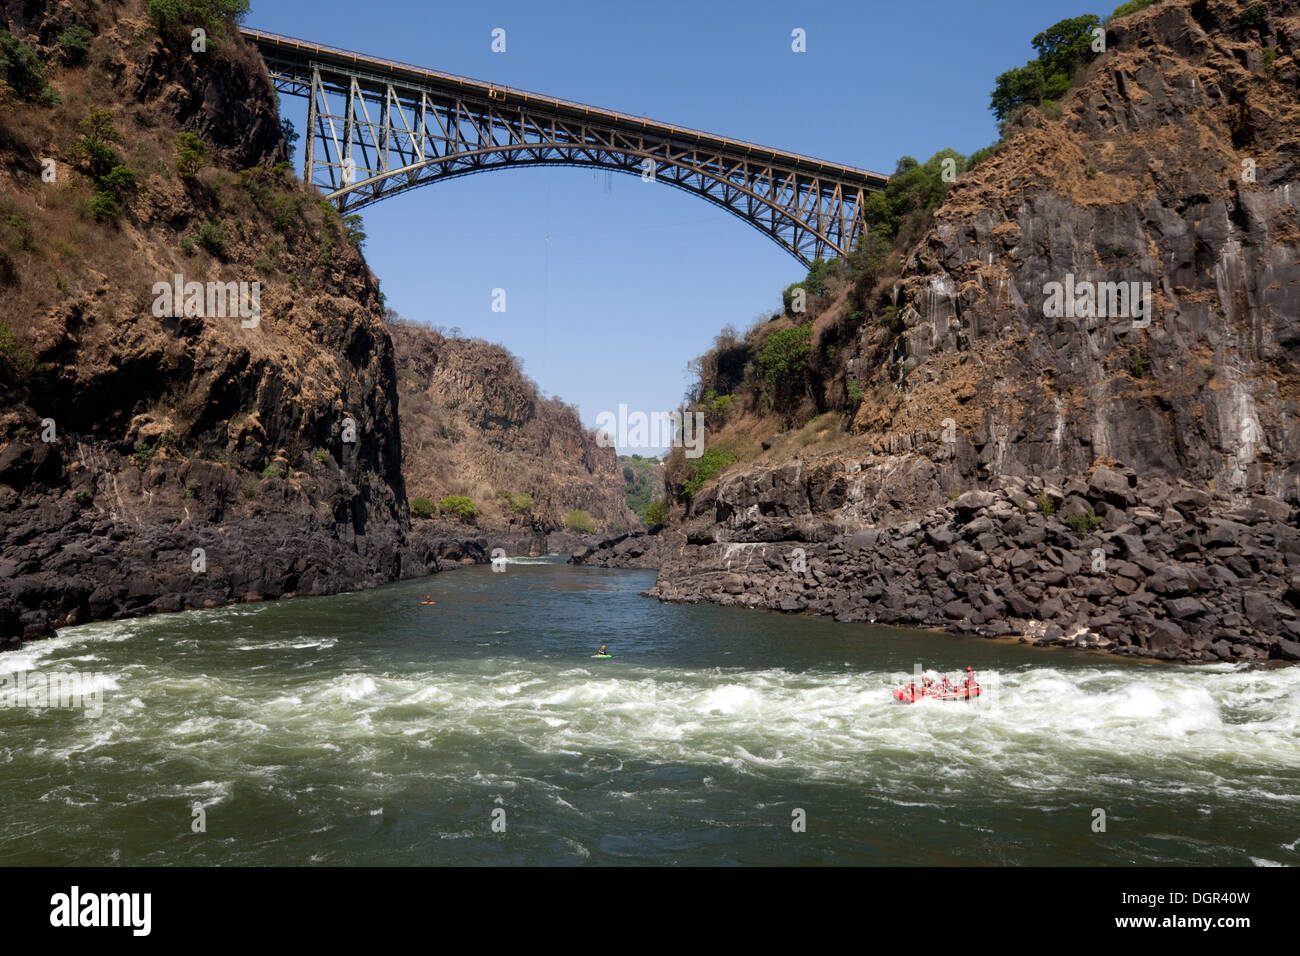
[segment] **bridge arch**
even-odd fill
[[[277,91],[309,98],[303,179],[316,185],[345,212],[424,185],[479,172],[529,166],[571,166],[604,169],[640,176],[653,170],[654,179],[690,192],[746,221],[806,264],[815,257],[846,256],[863,228],[861,213],[868,192],[885,188],[887,176],[654,121],[244,28],[241,32],[260,48]]]

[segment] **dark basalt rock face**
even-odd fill
[[[1277,498],[1216,496],[1161,478],[1145,479],[1132,469],[1100,467],[1090,475],[1056,485],[1038,478],[998,477],[986,489],[945,496],[928,459],[884,455],[878,459],[818,458],[799,467],[755,468],[725,477],[714,490],[713,514],[701,516],[681,530],[677,546],[662,549],[659,580],[649,594],[665,600],[698,601],[831,615],[840,620],[940,628],[989,637],[1021,634],[1042,645],[1058,644],[1181,660],[1293,660],[1300,633],[1300,524],[1295,507]],[[873,489],[912,471],[910,501],[884,500]],[[848,485],[847,500],[831,516],[812,505],[832,485]],[[625,541],[602,544],[602,562],[618,566]]]
[[[684,543],[684,536],[677,530],[658,527],[649,531],[628,533],[594,541],[573,551],[570,560],[572,564],[608,568],[653,569],[664,567],[670,553],[681,548]]]
[[[1100,458],[1124,462],[1145,476],[1165,476],[1243,494],[1262,493],[1294,500],[1300,491],[1300,259],[1300,69],[1300,3],[1271,2],[1264,30],[1243,26],[1244,0],[1167,2],[1108,25],[1106,53],[1101,54],[1055,120],[1032,111],[996,154],[954,184],[929,233],[911,252],[891,296],[905,327],[885,377],[906,382],[906,398],[877,441],[879,451],[920,451],[951,462],[966,481],[1002,474],[1080,474]],[[1052,315],[1047,303],[1050,282],[1149,284],[1152,315]],[[869,324],[860,334],[855,359],[862,369],[874,363]],[[858,427],[868,435],[881,413],[869,400],[858,413]],[[943,419],[953,419],[957,441],[948,449],[940,442]],[[1270,76],[1260,62],[1265,45],[1279,51]]]
[[[1060,118],[1030,110],[997,152],[955,183],[894,282],[878,286],[840,359],[843,376],[866,386],[849,429],[869,452],[780,462],[769,441],[760,464],[731,469],[685,504],[684,545],[666,554],[653,595],[923,626],[1185,660],[1293,660],[1296,652],[1300,544],[1295,509],[1300,500],[1300,131],[1300,1],[1270,2],[1263,27],[1245,25],[1246,0],[1170,0],[1107,25],[1107,48],[1063,102]],[[1096,315],[1050,308],[1050,284],[1150,283],[1152,312]],[[888,305],[897,310],[900,331],[879,320]],[[1261,58],[1264,46],[1278,51],[1270,73]]]
[[[72,232],[50,199],[52,189],[88,196],[92,187],[70,150],[80,116],[28,109],[22,123],[50,123],[47,148],[60,164],[57,183],[42,183],[37,164],[6,159],[7,143],[20,155],[33,128],[0,128],[0,191],[38,235],[62,237],[71,262],[48,255],[25,257],[4,288],[16,351],[30,361],[0,361],[0,643],[94,619],[364,587],[437,568],[438,551],[464,549],[465,531],[435,545],[408,543],[394,357],[375,278],[340,226],[301,185],[275,167],[285,151],[273,94],[257,53],[230,31],[201,54],[178,49],[156,36],[138,1],[121,5],[30,4],[0,12],[0,23],[55,61],[54,37],[73,22],[94,27],[93,61],[111,81],[83,108],[106,107],[125,162],[136,165],[136,183],[112,222],[81,221]],[[242,328],[239,317],[154,315],[152,285],[180,273],[189,281],[260,281],[262,314],[256,328]],[[190,182],[175,175],[174,137],[183,130],[199,133],[205,145],[205,165]],[[180,238],[220,223],[221,240],[201,255]],[[55,85],[89,83],[85,66],[51,74]]]

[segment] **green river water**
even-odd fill
[[[1259,671],[1167,665],[731,608],[667,605],[640,596],[654,573],[577,568],[543,561],[511,563],[503,574],[481,566],[365,592],[87,625],[0,656],[0,865],[485,864],[1300,864],[1300,668]],[[896,703],[889,692],[917,667],[955,676],[969,663],[988,692],[976,703]],[[85,694],[80,706],[52,707],[32,691],[75,673]],[[591,659],[603,642],[615,658]]]

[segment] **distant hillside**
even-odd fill
[[[547,533],[564,529],[619,533],[637,525],[626,505],[622,478],[613,448],[599,448],[592,433],[584,428],[576,410],[558,399],[544,399],[507,349],[481,340],[447,337],[433,329],[405,321],[390,311],[387,319],[395,348],[403,449],[403,472],[412,504],[423,498],[436,505],[449,496],[469,498],[476,509],[475,524],[485,528],[522,527]]]
[[[634,454],[629,456],[619,456],[617,462],[622,471],[625,487],[625,495],[627,506],[644,524],[647,520],[646,513],[649,505],[654,501],[665,497],[663,478],[663,464],[658,458],[641,456]]]

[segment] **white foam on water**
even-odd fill
[[[245,651],[324,649],[331,648],[337,644],[337,638],[326,638],[318,640],[307,640],[303,637],[290,639],[261,641],[249,644],[233,645],[232,650]]]
[[[1215,803],[1246,799],[1293,812],[1300,800],[1294,784],[1300,763],[1300,668],[1248,672],[1230,667],[1136,666],[1100,660],[1094,667],[991,669],[979,675],[988,695],[974,701],[899,703],[889,691],[911,676],[879,671],[645,667],[622,661],[616,670],[553,660],[454,659],[420,671],[322,667],[308,671],[256,670],[257,654],[239,656],[249,670],[202,675],[187,657],[165,665],[106,667],[104,716],[98,721],[65,722],[6,745],[5,758],[66,773],[66,763],[107,755],[95,751],[130,743],[167,758],[198,761],[198,779],[282,781],[300,761],[315,761],[342,775],[374,806],[420,771],[426,753],[450,781],[504,791],[555,786],[523,775],[514,754],[536,757],[535,766],[595,767],[614,775],[624,767],[719,767],[740,774],[850,783],[901,807],[934,807],[924,797],[977,791],[1022,807],[1042,804],[1044,794],[1117,786]],[[125,640],[140,630],[137,621],[88,627],[0,658],[0,674],[87,649],[94,640]],[[306,636],[251,642],[241,632],[237,650],[309,650]],[[615,784],[623,799],[644,797]],[[11,718],[0,709],[0,733]]]

